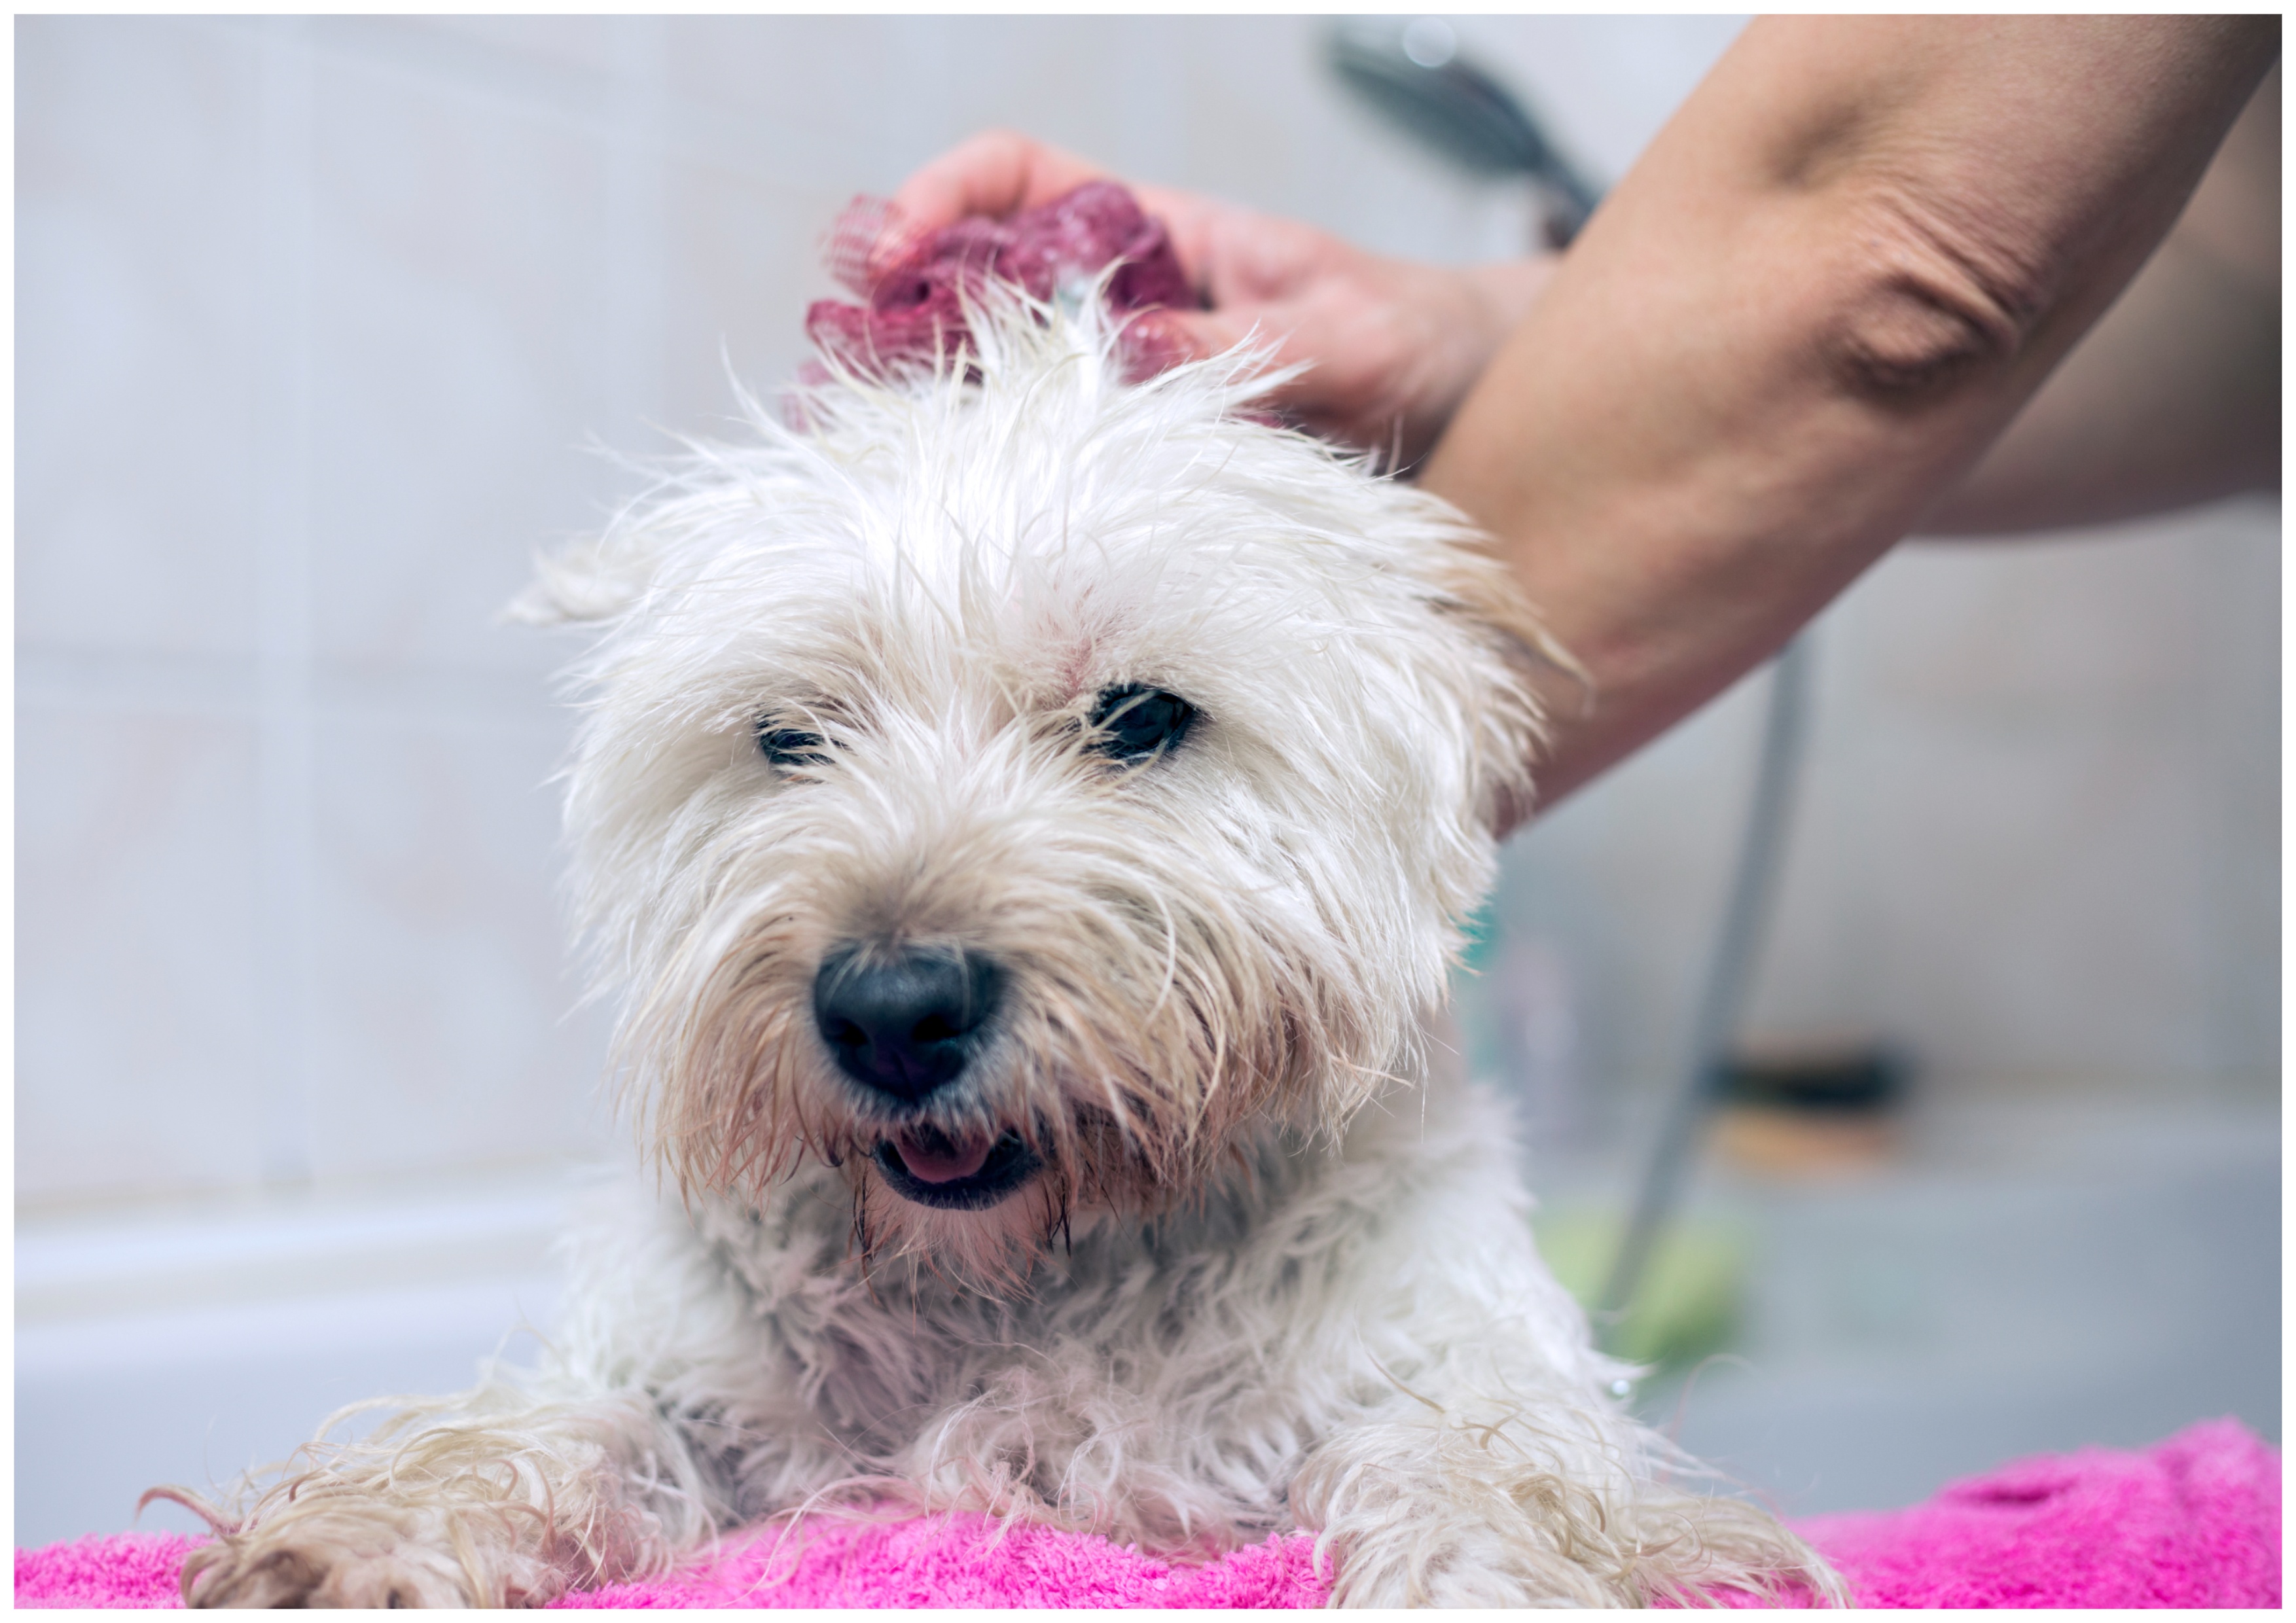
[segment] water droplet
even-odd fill
[[[1425,69],[1439,69],[1450,61],[1457,51],[1456,35],[1450,26],[1440,19],[1429,17],[1414,20],[1405,29],[1402,42],[1405,53],[1413,62]]]

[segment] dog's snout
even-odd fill
[[[957,1078],[970,1062],[1002,996],[1004,975],[994,959],[953,948],[884,949],[855,946],[826,957],[816,978],[813,1003],[817,1030],[841,1069],[856,1080],[902,1102],[917,1102]]]

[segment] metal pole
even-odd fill
[[[1613,1266],[1600,1299],[1597,1322],[1615,1328],[1633,1302],[1660,1230],[1677,1201],[1684,1176],[1717,1096],[1776,891],[1792,797],[1805,741],[1811,661],[1810,634],[1804,632],[1785,647],[1773,668],[1761,753],[1737,868],[1692,1027],[1686,1072],[1665,1118]]]

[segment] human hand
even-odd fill
[[[1319,434],[1359,448],[1383,451],[1406,467],[1431,447],[1499,344],[1535,301],[1554,263],[1548,256],[1459,269],[1374,256],[1310,226],[1181,190],[1143,184],[1131,187],[1145,209],[1163,221],[1186,274],[1210,307],[1200,311],[1165,310],[1142,316],[1160,348],[1190,357],[1215,355],[1250,337],[1272,348],[1276,365],[1307,364],[1310,370],[1271,393],[1270,401]],[[923,235],[969,216],[1003,217],[1053,200],[1106,172],[1076,156],[1010,132],[994,131],[974,136],[914,172],[893,195],[894,222],[871,255],[872,266],[896,262]]]

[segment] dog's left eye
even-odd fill
[[[1095,752],[1122,762],[1139,761],[1179,744],[1198,712],[1195,707],[1176,694],[1143,684],[1130,684],[1109,687],[1098,694],[1090,719],[1095,735],[1087,746]]]
[[[817,763],[826,758],[826,744],[820,734],[802,729],[778,726],[767,720],[759,720],[756,730],[759,749],[767,760],[777,766],[796,766]]]

